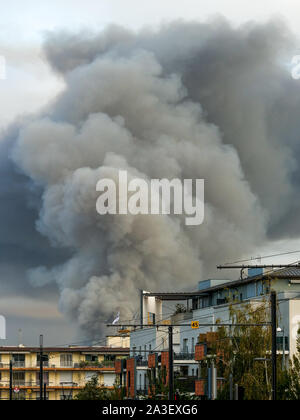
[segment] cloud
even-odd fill
[[[45,53],[51,66],[64,80],[65,88],[47,109],[19,124],[2,142],[8,153],[2,154],[3,164],[8,168],[6,189],[1,193],[4,200],[11,194],[11,202],[22,210],[19,228],[11,227],[16,246],[28,247],[27,228],[31,233],[30,248],[33,256],[38,250],[44,255],[31,263],[27,275],[31,285],[49,286],[56,284],[60,292],[60,309],[89,336],[96,336],[111,313],[120,310],[122,318],[130,319],[135,310],[139,288],[157,291],[190,288],[202,277],[215,272],[215,264],[248,253],[272,236],[298,235],[297,207],[290,199],[299,196],[297,144],[299,99],[295,83],[281,63],[293,48],[295,40],[281,22],[273,21],[264,25],[248,24],[235,29],[223,18],[205,23],[176,23],[164,26],[158,31],[143,30],[136,33],[114,26],[98,34],[84,33],[77,34],[59,33],[49,36],[45,46]],[[116,179],[120,169],[128,171],[130,177],[155,178],[205,178],[205,224],[193,228],[185,226],[183,216],[99,216],[96,212],[96,184],[99,179],[109,177]],[[8,208],[3,210],[3,221],[12,216],[12,225],[18,218]],[[293,230],[285,223],[287,219],[296,221]]]

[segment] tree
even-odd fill
[[[232,374],[234,384],[237,384],[244,389],[244,399],[251,400],[263,399],[266,400],[271,399],[271,365],[270,360],[271,338],[271,332],[269,327],[260,325],[254,326],[235,326],[235,324],[262,324],[269,321],[269,306],[266,301],[261,301],[254,304],[248,303],[238,303],[232,302],[229,307],[229,317],[232,323],[230,327],[221,326],[217,328],[217,339],[213,346],[211,353],[214,356],[206,359],[207,366],[213,359],[217,367],[219,377],[224,377],[224,384],[218,395],[220,399],[229,399],[229,378]]]
[[[297,342],[296,346],[297,352],[293,356],[292,360],[290,362],[289,371],[288,369],[286,380],[286,387],[283,392],[285,399],[292,400],[300,400],[300,329],[298,329]]]
[[[179,314],[181,313],[185,313],[187,312],[186,307],[182,304],[176,304],[175,307],[175,311],[173,315]]]
[[[115,387],[112,391],[102,386],[98,386],[98,378],[95,374],[88,383],[87,382],[83,389],[82,388],[74,398],[74,399],[79,400],[116,400],[123,399],[123,393],[124,395],[123,389]]]

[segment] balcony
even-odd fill
[[[13,361],[13,367],[20,368],[21,368],[25,367],[25,361]]]
[[[183,353],[174,353],[174,360],[193,360],[194,362],[195,358],[195,353],[181,352]]]
[[[141,358],[138,358],[136,361],[136,366],[143,367],[148,367],[148,360],[145,360]]]
[[[59,364],[55,364],[47,361],[48,362],[43,362],[43,367],[46,369],[57,369],[62,368],[66,370],[69,369],[74,369],[97,368],[101,369],[106,368],[114,368],[114,361],[91,362],[81,361],[76,363],[70,362],[60,362]],[[33,364],[27,363],[19,362],[17,363],[13,363],[13,369],[36,370],[40,369],[39,363],[31,363]],[[9,370],[9,363],[0,363],[0,369]]]

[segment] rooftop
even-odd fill
[[[102,353],[122,353],[126,354],[130,352],[130,348],[114,347],[102,347],[92,346],[80,347],[72,346],[70,347],[43,347],[43,352],[69,352],[67,353],[76,352]],[[13,346],[0,346],[0,353],[3,352],[40,352],[40,347]]]
[[[144,296],[152,296],[167,301],[186,300],[191,299],[198,296],[202,296],[210,292],[224,289],[250,283],[254,281],[266,279],[288,279],[286,280],[299,279],[300,281],[300,265],[295,266],[297,265],[275,270],[271,270],[259,275],[252,276],[242,279],[224,282],[224,280],[219,280],[223,282],[222,283],[200,290],[192,292],[183,292],[173,293],[175,292],[167,293],[169,292],[154,293],[150,292],[144,293]]]

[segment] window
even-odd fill
[[[195,349],[194,346],[194,342],[195,340],[193,336],[192,339],[192,347],[191,351],[193,354]]]
[[[43,384],[49,385],[49,372],[43,372]],[[40,384],[40,376],[39,372],[36,372],[36,385],[39,386]]]
[[[68,386],[69,386],[73,384],[73,375],[71,371],[67,371],[65,372],[60,372],[60,384],[62,384]]]
[[[72,354],[68,354],[69,353],[65,354],[61,354],[60,357],[60,363],[61,367],[72,367]]]
[[[184,353],[188,353],[188,339],[183,339],[183,351]]]
[[[85,356],[85,358],[86,362],[98,362],[98,356],[96,355],[89,354]]]
[[[107,354],[109,355],[104,355],[104,361],[115,361],[116,357],[115,355],[111,355]],[[136,347],[134,347],[134,355],[136,351]]]
[[[12,360],[14,367],[25,367],[25,354],[12,354]]]
[[[150,343],[149,346],[149,352],[151,352],[151,348],[152,348]]]
[[[256,290],[255,283],[251,283],[247,285],[247,298],[251,298],[255,296],[256,294]]]
[[[24,386],[25,384],[25,372],[13,372],[13,386]]]
[[[263,286],[262,281],[258,281],[256,284],[256,295],[259,296],[263,294]]]
[[[48,368],[49,364],[49,355],[43,354],[43,366],[47,366]],[[40,355],[38,352],[37,357],[37,366],[41,365],[40,364]]]

